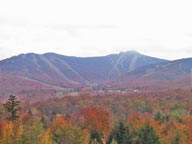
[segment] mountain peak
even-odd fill
[[[131,51],[122,51],[118,54],[127,54],[125,55],[130,54],[140,54],[140,53],[134,50],[129,50]]]

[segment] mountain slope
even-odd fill
[[[8,95],[12,94],[16,95],[22,100],[28,100],[32,101],[36,100],[42,100],[60,95],[62,95],[63,91],[69,91],[73,88],[78,88],[85,85],[89,85],[98,83],[99,84],[105,81],[110,80],[117,77],[127,73],[138,68],[148,65],[156,63],[167,62],[166,60],[159,59],[143,55],[135,51],[127,52],[98,57],[89,57],[85,58],[65,56],[53,53],[48,53],[39,55],[33,53],[23,54],[16,56],[0,61],[0,100],[6,100]]]
[[[139,69],[135,70],[117,78],[109,82],[112,86],[119,87],[126,87],[139,88],[137,87],[148,89],[159,90],[163,90],[181,88],[191,88],[192,86],[192,58],[185,58],[187,59],[183,59],[172,61],[156,64],[149,65]]]
[[[30,79],[46,83],[59,85],[62,86],[78,85],[85,84],[101,82],[120,76],[126,73],[141,67],[152,64],[157,63],[163,62],[167,61],[151,57],[146,56],[133,51],[127,52],[105,56],[99,57],[90,57],[86,58],[74,57],[65,56],[52,53],[48,53],[41,55],[29,53],[30,54],[23,54],[1,61],[0,60],[1,74],[7,73],[5,74],[14,74],[15,76],[19,76],[23,78]]]

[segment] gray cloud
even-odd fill
[[[80,1],[57,1],[52,2],[44,0],[36,0],[31,2],[23,0],[11,0],[9,1],[0,1],[0,44],[1,50],[0,59],[21,53],[33,52],[38,53],[50,52],[51,51],[67,55],[85,56],[100,55],[129,50],[133,49],[141,52],[145,54],[168,59],[174,59],[191,56],[192,40],[192,20],[190,19],[192,11],[190,4],[185,5],[175,2],[173,7],[173,1],[163,1],[160,3],[149,1],[124,1],[120,2],[108,1],[101,1],[89,2],[84,0]]]

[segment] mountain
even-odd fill
[[[149,65],[159,63],[166,62],[168,61],[156,58],[143,55],[135,51],[129,51],[127,52],[122,52],[118,54],[113,54],[105,56],[95,57],[80,57],[66,56],[53,53],[38,54],[30,53],[26,54],[22,54],[0,61],[1,78],[0,79],[0,89],[2,97],[5,95],[14,93],[17,94],[30,93],[30,91],[35,90],[43,91],[50,89],[54,89],[71,88],[78,87],[84,85],[89,85],[104,82],[123,75],[136,69]]]
[[[55,84],[62,83],[62,86],[66,86],[70,84],[73,85],[94,83],[101,82],[120,76],[126,73],[141,67],[152,64],[156,63],[165,62],[166,60],[159,59],[143,55],[138,53],[139,52],[132,51],[128,52],[122,52],[122,53],[99,57],[89,57],[85,58],[77,57],[72,57],[60,55],[53,53],[48,53],[40,55],[31,53],[27,54],[24,54],[0,61],[1,73],[12,74],[16,75],[18,77],[25,79],[29,79],[51,84]]]
[[[171,61],[160,63],[149,65],[135,70],[117,78],[116,78],[108,83],[114,87],[121,87],[138,88],[150,90],[164,90],[173,89],[192,88],[192,58],[186,58],[184,59],[183,59]]]

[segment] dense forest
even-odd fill
[[[17,100],[17,96],[10,95],[6,102],[0,104],[0,143],[3,144],[192,144],[192,89],[187,90],[175,90],[160,92],[143,93],[139,92],[137,93],[131,92],[124,94],[105,94],[94,96],[88,93],[83,93],[78,96],[66,96],[62,98],[56,98],[34,103],[27,101],[23,102]]]

